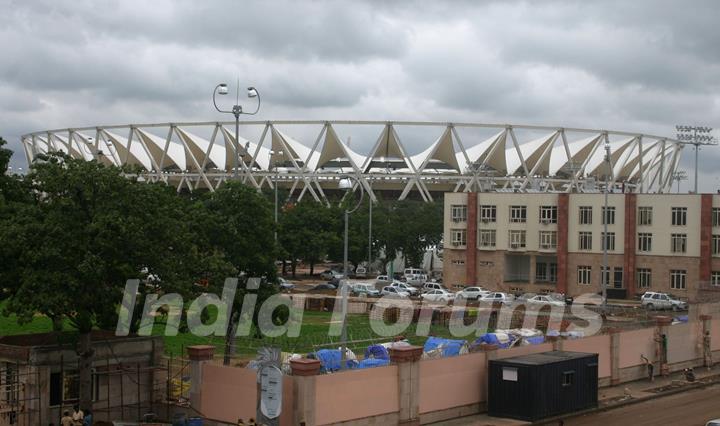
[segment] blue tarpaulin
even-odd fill
[[[373,358],[378,359],[389,360],[389,354],[387,348],[381,345],[371,345],[365,350],[364,357],[366,359]]]
[[[525,336],[524,341],[528,343],[528,344],[535,345],[544,343],[545,339],[544,336],[540,335],[541,336],[526,337]]]
[[[322,349],[315,353],[316,358],[321,362],[321,372],[329,372],[336,371],[340,370],[341,362],[341,351],[339,350]],[[346,368],[355,368],[357,365],[357,361],[353,360],[346,360]]]
[[[473,346],[478,345],[483,343],[490,344],[498,345],[498,347],[503,349],[510,347],[510,346],[516,338],[516,337],[512,335],[507,335],[509,340],[503,343],[497,337],[496,333],[486,333],[478,338],[473,344]]]
[[[429,352],[441,346],[442,346],[442,356],[444,357],[455,356],[459,355],[460,349],[467,343],[463,340],[457,340],[447,339],[436,337],[429,337],[426,341],[424,347],[424,352]]]
[[[384,366],[389,365],[390,361],[389,359],[371,358],[360,361],[357,367],[359,369],[364,369]]]

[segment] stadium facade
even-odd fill
[[[441,193],[474,191],[551,193],[598,192],[607,184],[613,192],[668,192],[685,144],[675,139],[629,132],[540,126],[468,123],[354,121],[254,121],[241,123],[239,145],[235,140],[232,122],[215,122],[138,124],[61,129],[35,132],[23,136],[22,141],[28,162],[49,151],[62,151],[73,157],[118,166],[137,166],[143,179],[175,186],[179,190],[214,190],[227,180],[237,178],[257,188],[273,188],[275,184],[290,191],[290,197],[297,199],[310,196],[319,201],[327,201],[327,195],[338,187],[338,179],[344,175],[356,175],[373,200],[382,192],[385,198],[417,197],[430,202]],[[357,152],[350,145],[373,146],[364,153]],[[611,154],[606,162],[606,146]],[[242,161],[235,162],[236,151]]]

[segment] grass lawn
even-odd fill
[[[311,352],[316,349],[329,348],[328,344],[338,344],[340,336],[329,336],[328,333],[331,323],[332,312],[305,311],[303,315],[300,336],[296,338],[291,338],[284,336],[273,338],[267,337],[260,339],[249,336],[237,338],[237,355],[245,357],[252,357],[260,347],[269,345],[280,346],[285,352],[306,353]],[[164,337],[165,352],[174,356],[179,356],[188,345],[213,345],[217,347],[217,354],[223,353],[224,337],[202,337],[187,332]],[[0,335],[10,335],[40,333],[52,331],[52,323],[48,317],[38,315],[30,323],[19,325],[15,316],[0,316]],[[348,334],[349,340],[371,340],[379,343],[390,341],[391,337],[380,337],[372,329],[368,315],[364,314],[351,315],[348,318]],[[421,345],[425,342],[426,336],[415,336],[415,330],[416,324],[411,324],[402,334],[406,336],[412,344]],[[429,335],[451,338],[448,328],[443,326],[431,325]],[[165,335],[165,325],[162,319],[158,319],[153,329],[153,335]],[[371,342],[365,342],[348,346],[355,352],[361,354]],[[64,330],[73,330],[66,320]],[[376,323],[376,328],[383,325]]]

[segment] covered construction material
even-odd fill
[[[528,421],[533,421],[595,407],[598,400],[598,355],[591,353],[553,351],[489,361],[488,382],[488,414],[497,417],[506,417]]]

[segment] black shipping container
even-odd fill
[[[535,421],[550,417],[596,407],[598,402],[598,355],[589,353],[553,351],[548,352],[489,361],[488,384],[488,415],[498,417],[505,417],[527,421]]]

